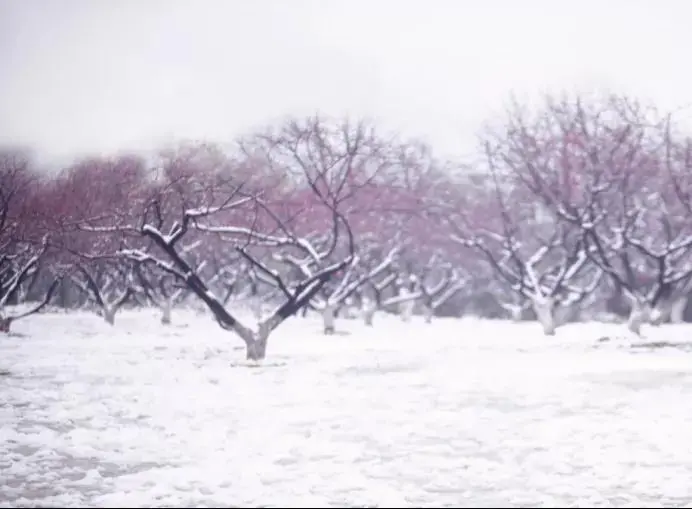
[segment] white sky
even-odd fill
[[[63,159],[87,151],[112,151],[127,147],[140,149],[183,136],[223,141],[287,114],[314,113],[368,115],[389,127],[428,140],[443,154],[468,154],[481,123],[500,110],[512,91],[521,94],[564,89],[623,91],[652,99],[664,108],[692,104],[692,75],[690,65],[692,2],[668,0],[246,0],[0,0],[0,142],[30,144],[47,160]]]

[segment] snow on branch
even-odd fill
[[[17,257],[5,256],[4,260],[7,266],[8,273],[12,273],[12,275],[6,283],[2,285],[0,297],[0,308],[1,310],[19,289],[22,284],[31,274],[36,268],[38,264],[47,252],[48,248],[48,237],[44,236],[42,243],[39,249],[30,256],[29,259],[21,264],[17,258],[22,254],[28,254],[31,250],[28,244],[18,255]]]

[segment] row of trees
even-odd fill
[[[439,161],[426,146],[380,133],[371,124],[314,117],[285,123],[238,140],[232,150],[195,142],[161,152],[153,161],[131,156],[84,159],[52,176],[37,172],[24,152],[7,150],[0,155],[0,325],[7,331],[12,321],[37,311],[50,302],[66,308],[94,305],[110,324],[123,305],[155,305],[162,309],[162,323],[170,323],[172,308],[186,300],[204,304],[222,328],[233,331],[246,343],[248,359],[264,358],[269,334],[287,318],[311,308],[323,316],[325,333],[334,332],[336,316],[356,307],[369,325],[380,309],[398,312],[406,320],[419,309],[429,320],[438,313],[537,318],[548,335],[566,321],[609,311],[626,317],[629,328],[638,334],[642,324],[682,320],[692,286],[692,186],[690,138],[679,132],[673,119],[630,99],[612,96],[598,101],[579,98],[547,99],[539,113],[512,106],[500,127],[486,130],[480,138],[482,161],[471,167]],[[235,301],[260,302],[269,307],[250,325],[233,310]],[[7,305],[26,302],[22,314],[11,314]]]

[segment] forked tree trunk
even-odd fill
[[[260,331],[252,334],[252,337],[246,339],[246,359],[252,361],[260,361],[265,359],[266,355],[266,350],[268,342],[269,332],[270,331],[261,329]]]
[[[363,307],[363,315],[364,321],[366,326],[373,326],[374,319],[375,313],[376,315],[377,307],[373,304],[368,304]]]
[[[114,325],[115,321],[116,308],[114,307],[108,306],[104,306],[103,311],[103,317],[106,322],[110,325]]]
[[[45,294],[42,301],[22,313],[12,316],[4,316],[0,308],[0,332],[9,333],[13,322],[37,313],[49,303],[61,280],[62,279],[56,279],[51,284],[48,290]]]
[[[523,322],[525,315],[525,310],[526,312],[525,306],[517,304],[512,304],[500,303],[501,307],[510,314],[510,320],[514,322]]]
[[[8,333],[10,332],[11,324],[13,320],[9,317],[0,317],[0,332]]]
[[[627,326],[628,330],[637,335],[641,335],[641,326],[647,321],[649,313],[647,313],[646,306],[637,300],[632,299],[631,309],[628,317]]]
[[[331,335],[335,333],[335,324],[336,308],[332,303],[327,303],[321,312],[323,320],[324,326],[324,334]]]
[[[399,307],[402,320],[405,322],[409,322],[413,314],[415,303],[412,299],[401,303]]]
[[[166,325],[170,325],[172,322],[172,316],[171,318],[172,310],[172,304],[170,299],[166,299],[163,303],[161,307],[162,315],[161,320],[161,324]]]
[[[246,344],[246,359],[250,361],[262,361],[266,356],[266,352],[269,336],[272,329],[271,325],[267,322],[260,323],[257,330],[253,331],[238,324],[235,331]]]
[[[425,305],[423,310],[425,323],[432,323],[433,318],[435,313],[435,311],[432,305]]]
[[[70,289],[63,279],[59,284],[59,289],[57,302],[57,306],[61,308],[66,309],[70,306]]]
[[[555,335],[557,324],[555,319],[554,304],[552,300],[546,299],[536,299],[531,301],[538,320],[542,327],[544,334],[548,336],[552,336]]]

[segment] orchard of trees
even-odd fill
[[[315,117],[290,121],[239,139],[229,151],[206,143],[190,143],[162,151],[153,160],[129,155],[83,159],[55,174],[41,171],[24,151],[6,149],[0,153],[0,329],[9,332],[12,322],[50,305],[66,309],[90,308],[114,325],[119,309],[152,305],[160,309],[162,325],[171,323],[177,305],[202,305],[221,326],[245,342],[248,359],[264,359],[270,334],[289,317],[315,311],[323,317],[325,334],[333,333],[338,319],[355,313],[369,325],[377,325],[377,312],[397,313],[406,321],[415,313],[425,317],[473,315],[539,321],[548,336],[567,321],[620,317],[635,334],[642,325],[684,321],[692,285],[692,141],[673,119],[628,97],[610,96],[596,101],[575,97],[547,98],[538,112],[512,106],[500,126],[479,135],[479,162],[474,167],[436,159],[428,147],[384,134],[366,122]],[[239,302],[255,302],[257,310],[252,321],[237,312]]]

